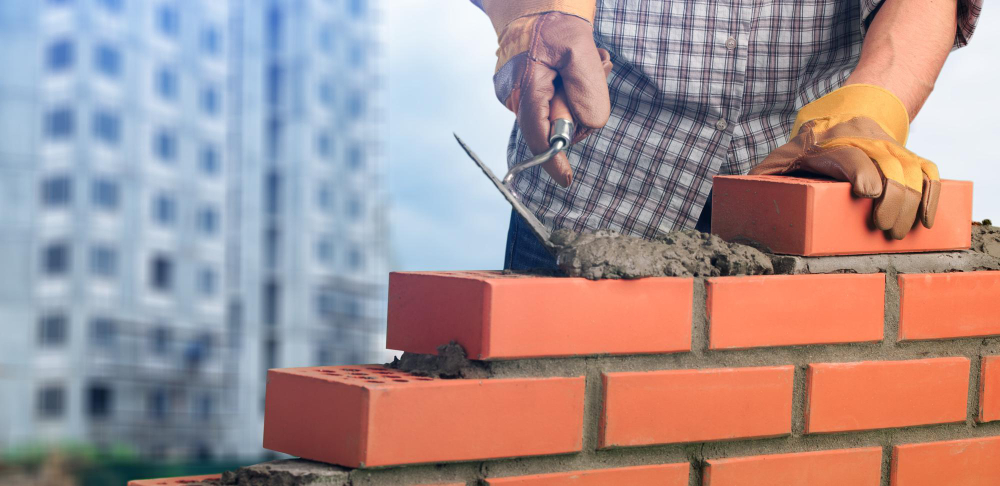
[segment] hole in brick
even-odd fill
[[[356,368],[344,368],[345,371],[349,371],[356,372],[361,370],[357,368]]]
[[[433,379],[434,378],[424,377],[417,377],[414,379],[421,381],[432,381]]]
[[[393,379],[393,381],[398,382],[406,382],[409,380],[401,379]]]
[[[374,383],[384,383],[384,381],[380,380],[369,380],[369,382]]]

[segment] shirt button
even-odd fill
[[[730,50],[734,50],[737,46],[737,41],[734,37],[730,37],[726,40],[725,44],[727,49]]]
[[[718,130],[725,130],[728,126],[727,122],[723,119],[721,119],[717,121],[715,125]]]

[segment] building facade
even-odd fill
[[[104,447],[126,445],[149,457],[210,457],[259,454],[265,367],[371,361],[383,342],[386,254],[381,187],[379,66],[366,57],[376,50],[377,14],[363,1],[38,0],[0,3],[0,125],[0,294],[0,449],[35,443],[82,442]]]

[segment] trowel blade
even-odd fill
[[[464,141],[455,133],[455,138],[463,149],[502,194],[515,211],[523,218],[535,235],[554,256],[557,252],[559,248],[550,241],[551,233],[517,197],[514,193],[510,191],[478,157]]]

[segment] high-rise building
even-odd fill
[[[70,441],[106,446],[125,444],[148,456],[214,456],[259,453],[265,368],[379,360],[384,334],[386,254],[382,179],[382,87],[376,8],[363,0],[32,0],[0,3],[0,173],[0,447]]]

